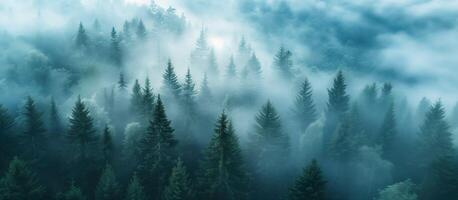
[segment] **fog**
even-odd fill
[[[458,140],[457,72],[458,58],[458,3],[452,1],[386,0],[377,2],[362,0],[325,1],[313,0],[235,0],[221,1],[199,0],[57,0],[2,0],[0,4],[0,101],[0,135],[5,142],[0,155],[0,174],[6,176],[15,156],[25,161],[46,190],[30,199],[66,199],[65,193],[71,185],[76,185],[87,199],[101,199],[102,178],[110,165],[117,177],[116,191],[109,199],[129,199],[130,186],[137,173],[147,199],[175,199],[168,196],[173,180],[172,167],[183,160],[189,180],[179,180],[191,191],[180,199],[279,199],[307,199],[313,193],[321,194],[315,199],[387,199],[386,195],[401,199],[439,199],[458,194],[458,173],[455,150]],[[227,188],[204,192],[214,185],[205,185],[206,161],[213,157],[207,155],[218,135],[219,119],[226,115],[234,131],[249,189],[242,191],[241,174],[226,168]],[[154,124],[159,123],[158,98],[163,101],[166,117],[178,143],[171,163],[149,163],[142,149],[149,132],[154,133]],[[76,164],[74,150],[85,145],[73,146],[71,134],[75,124],[77,105],[80,100],[87,108],[99,147],[94,147],[93,158]],[[299,177],[313,170],[312,159],[317,161],[325,187],[301,193]],[[46,148],[40,157],[30,156],[25,149],[36,143],[25,143],[27,136],[44,134]],[[113,159],[106,159],[106,127],[112,132]],[[4,177],[0,182],[0,200],[11,199]],[[153,166],[160,166],[157,172],[157,176],[146,173]],[[30,97],[38,114],[30,114]],[[45,131],[38,130],[34,123],[42,124]],[[310,88],[305,92],[304,80]],[[7,127],[9,117],[13,122]]]

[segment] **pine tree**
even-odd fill
[[[382,125],[379,132],[378,141],[382,148],[382,156],[386,159],[390,159],[391,161],[394,151],[394,144],[395,138],[397,134],[396,126],[396,122],[394,109],[394,105],[392,104],[389,108],[385,115]]]
[[[45,150],[46,144],[46,130],[43,123],[42,118],[42,113],[37,110],[34,100],[29,96],[27,99],[24,109],[23,115],[24,117],[24,130],[22,134],[22,142],[28,148],[25,148],[25,154],[28,159],[39,159],[43,154]]]
[[[420,146],[422,151],[422,157],[427,164],[436,159],[448,156],[454,155],[454,151],[451,137],[452,135],[449,129],[449,125],[445,120],[445,112],[441,102],[439,101],[433,105],[427,113],[420,132]]]
[[[207,74],[204,74],[204,76],[203,80],[201,84],[200,91],[199,100],[202,102],[210,102],[212,99],[212,95],[208,82]]]
[[[291,78],[292,76],[292,67],[293,63],[291,59],[292,53],[288,50],[281,46],[279,50],[275,56],[274,61],[275,66],[280,72],[283,78],[287,79],[287,80]]]
[[[223,112],[218,119],[214,130],[214,134],[205,152],[205,156],[201,166],[201,172],[199,178],[199,199],[214,199],[223,200],[236,199],[240,200],[247,199],[248,185],[248,179],[246,174],[237,136],[235,134],[231,124],[227,117],[227,115]]]
[[[95,134],[95,130],[93,124],[93,119],[90,115],[90,113],[83,102],[79,96],[73,108],[71,116],[69,120],[70,125],[68,130],[67,137],[70,143],[74,145],[77,149],[77,159],[85,160],[90,156],[89,152],[93,147],[94,143],[97,139],[97,136]]]
[[[9,167],[4,176],[0,181],[0,200],[38,200],[42,198],[45,192],[45,188],[39,184],[35,174],[30,170],[27,164],[23,161],[16,157],[10,162]]]
[[[128,21],[125,21],[123,25],[123,31],[122,36],[124,41],[128,43],[130,43],[132,41],[131,26]]]
[[[131,111],[135,114],[140,115],[143,111],[143,96],[142,89],[137,79],[136,78],[132,91],[130,103]]]
[[[213,76],[217,76],[219,73],[218,67],[214,50],[215,49],[211,48],[210,51],[208,58],[208,65],[207,72],[213,75]]]
[[[141,40],[145,40],[147,35],[146,29],[142,20],[140,20],[138,24],[136,32],[137,38]]]
[[[377,101],[378,94],[377,85],[378,84],[374,83],[370,85],[367,85],[363,90],[363,95],[362,93],[363,98],[363,102],[369,107],[372,107],[376,105]]]
[[[121,91],[125,91],[127,87],[127,85],[126,81],[124,77],[124,74],[122,73],[120,73],[118,83],[118,87]]]
[[[121,67],[123,61],[122,56],[122,52],[117,33],[114,27],[113,26],[111,33],[111,58],[113,62],[117,67]]]
[[[107,124],[105,126],[102,137],[102,150],[105,163],[112,163],[112,161],[114,157],[114,146],[111,132]]]
[[[199,37],[196,42],[196,49],[200,51],[208,51],[209,47],[208,48],[207,36],[204,28],[202,27]]]
[[[346,161],[351,160],[356,153],[357,149],[357,144],[355,138],[355,134],[352,129],[353,125],[352,123],[352,119],[349,115],[343,118],[335,133],[331,139],[329,153],[332,158],[336,160],[345,162]]]
[[[434,159],[428,167],[428,171],[426,172],[426,176],[423,181],[420,195],[421,199],[434,199],[440,200],[457,199],[458,197],[457,188],[458,190],[458,164],[456,159],[457,158],[449,155],[447,156],[443,156]]]
[[[160,97],[158,96],[154,111],[153,118],[150,122],[149,126],[145,135],[141,142],[140,153],[143,159],[140,164],[139,169],[141,177],[145,185],[146,191],[150,192],[149,197],[159,199],[162,195],[164,185],[165,186],[177,155],[176,149],[177,141],[174,137],[174,130],[171,126],[171,122],[167,118],[164,106]]]
[[[56,198],[58,200],[85,200],[87,199],[83,194],[80,188],[75,186],[74,182],[72,181],[70,188],[65,192],[63,193],[59,193]]]
[[[168,95],[172,95],[176,98],[179,97],[180,92],[181,88],[174,70],[174,68],[170,59],[169,58],[166,69],[163,75],[163,86],[166,94]]]
[[[76,47],[80,49],[87,48],[88,48],[88,37],[86,33],[86,31],[82,23],[80,22],[76,38],[75,43]]]
[[[283,133],[281,125],[280,116],[278,115],[276,110],[273,106],[269,100],[260,110],[256,117],[255,134],[253,140],[258,155],[267,155],[271,156],[276,153],[286,151],[289,147],[289,140],[287,135]]]
[[[10,131],[14,125],[14,120],[9,114],[7,109],[3,107],[4,106],[0,104],[0,170],[3,170],[7,165],[13,153],[13,138],[10,132]]]
[[[179,200],[192,199],[193,197],[193,192],[191,188],[191,183],[187,173],[186,168],[181,160],[182,159],[178,159],[176,166],[172,169],[172,172],[167,186],[164,193],[164,200]]]
[[[231,56],[230,59],[229,63],[226,69],[226,77],[229,79],[233,79],[237,77],[236,65],[235,67],[235,65],[233,56]]]
[[[49,114],[49,130],[53,135],[54,133],[54,137],[59,137],[62,131],[63,131],[63,127],[60,115],[54,100],[54,98],[51,99],[51,104]]]
[[[128,186],[125,200],[145,200],[147,199],[145,193],[144,194],[144,189],[139,180],[136,173],[135,172]]]
[[[112,168],[109,164],[107,164],[101,176],[95,191],[95,200],[115,200],[120,199],[118,195],[119,193],[119,185],[116,179],[115,174]]]
[[[195,84],[192,78],[189,68],[188,68],[184,83],[182,86],[182,97],[184,109],[185,119],[185,127],[188,128],[190,124],[193,119],[195,112],[196,103],[195,100],[196,93],[197,93],[195,89]]]
[[[322,172],[316,160],[312,160],[312,162],[304,169],[303,173],[296,181],[294,185],[290,190],[289,195],[289,200],[322,200],[326,199],[325,191],[326,189],[326,182],[323,177]]]
[[[149,78],[147,77],[145,80],[145,86],[144,86],[142,94],[143,94],[143,104],[142,108],[143,112],[143,117],[148,120],[153,112],[154,103],[155,99],[155,96],[153,92],[153,89],[150,82]]]
[[[307,78],[306,78],[301,86],[301,88],[299,92],[296,97],[294,110],[293,111],[295,115],[297,121],[300,123],[301,131],[305,131],[306,128],[313,122],[317,119],[317,113],[314,102],[313,101],[312,93],[312,89],[310,84]]]
[[[380,102],[382,106],[382,108],[386,108],[390,106],[391,103],[393,103],[392,87],[391,83],[384,83],[384,85],[383,85],[380,97]]]
[[[242,78],[244,78],[246,80],[252,80],[250,79],[256,80],[260,78],[261,78],[262,68],[261,70],[261,65],[258,59],[255,54],[254,52],[251,57],[248,61],[242,73]]]
[[[333,87],[330,89],[328,89],[328,97],[329,99],[327,105],[327,110],[325,114],[326,118],[325,124],[323,129],[323,143],[326,147],[330,141],[330,139],[336,128],[348,110],[349,106],[349,97],[346,92],[346,87],[347,87],[342,71],[339,71],[333,82]]]

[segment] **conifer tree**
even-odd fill
[[[176,98],[179,97],[180,92],[181,88],[174,70],[174,68],[170,59],[169,58],[166,69],[163,75],[163,86],[165,91],[167,95],[171,95]]]
[[[383,108],[385,108],[389,107],[392,102],[393,102],[392,89],[393,88],[391,84],[392,83],[384,83],[384,85],[383,85],[380,97],[380,101]]]
[[[382,149],[382,156],[386,159],[390,159],[391,161],[394,151],[394,144],[395,138],[397,134],[396,126],[396,122],[394,109],[394,105],[392,104],[389,108],[385,115],[385,117],[381,126],[378,138],[378,143],[381,145]]]
[[[325,191],[326,189],[326,182],[323,177],[322,172],[316,160],[312,160],[312,162],[304,169],[303,173],[296,181],[294,185],[290,190],[289,195],[289,200],[322,200],[326,199]]]
[[[323,130],[323,143],[326,147],[330,141],[330,139],[336,128],[348,110],[349,106],[349,97],[346,91],[346,87],[347,87],[342,71],[339,71],[333,82],[333,85],[331,89],[328,89],[328,97],[329,99],[327,105],[327,109],[325,115],[326,119],[325,120],[325,124]]]
[[[125,91],[127,87],[127,85],[124,75],[124,73],[120,73],[118,83],[118,87],[121,91]]]
[[[205,156],[201,166],[201,172],[199,178],[199,199],[216,199],[221,200],[238,199],[240,200],[247,199],[248,185],[248,179],[245,171],[244,164],[239,145],[237,136],[235,134],[231,124],[227,117],[227,115],[223,112],[219,117],[217,121],[213,136],[205,152]]]
[[[377,84],[375,83],[369,85],[368,86],[367,84],[363,90],[363,101],[368,107],[372,107],[376,105],[378,95]]]
[[[5,169],[2,167],[6,167],[11,158],[10,156],[12,156],[13,152],[13,138],[10,132],[14,124],[14,120],[9,114],[7,109],[3,107],[4,106],[0,104],[0,169]]]
[[[74,145],[77,150],[76,154],[76,159],[80,159],[83,160],[88,159],[90,155],[90,151],[93,149],[94,143],[97,139],[93,123],[93,119],[90,115],[90,113],[83,102],[79,96],[73,108],[71,116],[69,120],[70,126],[69,124],[69,129],[67,133],[67,137],[70,143]]]
[[[102,150],[105,163],[112,163],[112,161],[114,157],[114,146],[111,132],[107,124],[105,126],[102,137]]]
[[[275,56],[274,60],[274,64],[278,71],[279,70],[280,72],[282,77],[286,79],[290,79],[292,75],[292,67],[293,63],[291,58],[292,54],[290,51],[281,46],[279,50]]]
[[[116,200],[120,199],[118,195],[119,195],[119,185],[116,179],[115,174],[111,166],[108,163],[103,171],[95,191],[95,200]]]
[[[195,89],[195,84],[192,78],[190,71],[190,69],[188,68],[184,83],[182,86],[182,97],[184,109],[185,119],[185,127],[188,128],[193,118],[194,117],[196,104],[195,99],[196,93],[197,93]]]
[[[331,157],[336,160],[341,161],[347,161],[353,158],[357,150],[357,146],[354,133],[352,127],[353,126],[351,117],[348,114],[341,122],[335,133],[331,139],[329,152]]]
[[[406,180],[401,182],[390,185],[385,188],[379,192],[378,197],[374,200],[417,200],[417,195],[415,192],[415,185],[410,180]]]
[[[208,48],[207,36],[204,28],[202,27],[201,31],[198,38],[196,42],[196,49],[200,51],[208,51],[209,47]]]
[[[86,33],[86,31],[82,23],[80,22],[78,30],[76,37],[75,44],[78,49],[87,48],[88,48],[88,37]]]
[[[22,140],[23,144],[27,146],[25,149],[25,154],[28,159],[39,159],[43,154],[45,150],[46,144],[46,130],[43,123],[42,118],[42,113],[37,110],[34,100],[29,96],[27,99],[24,109],[23,115],[24,117],[24,130],[22,134]]]
[[[317,119],[317,113],[314,102],[313,101],[312,93],[312,89],[310,84],[307,78],[306,78],[302,84],[299,92],[296,97],[294,110],[293,111],[298,122],[300,123],[301,131],[305,131],[306,128],[313,122]]]
[[[243,71],[242,72],[242,78],[244,78],[246,80],[252,79],[256,80],[260,78],[261,78],[262,68],[261,70],[261,65],[255,53],[253,53],[251,57],[248,61]]]
[[[199,100],[202,102],[210,102],[212,99],[212,95],[208,82],[207,74],[205,72],[203,80],[201,84],[199,95]]]
[[[207,69],[208,73],[212,74],[213,76],[217,76],[219,72],[217,63],[215,53],[213,48],[211,48],[210,51],[208,58],[208,67]]]
[[[54,133],[54,137],[59,137],[62,131],[63,131],[63,127],[60,115],[54,100],[54,98],[51,99],[51,104],[49,114],[49,130],[53,135]]]
[[[70,188],[67,191],[63,193],[59,193],[56,198],[58,200],[86,200],[86,198],[83,194],[80,188],[75,186],[74,182],[72,181]]]
[[[121,47],[120,45],[118,36],[116,31],[114,27],[113,26],[111,33],[111,58],[113,62],[117,67],[121,67],[122,63],[122,54]]]
[[[0,181],[0,200],[34,200],[38,200],[42,198],[45,192],[45,188],[39,184],[35,174],[30,170],[27,164],[23,161],[16,157],[10,162],[8,170],[5,173],[4,177]]]
[[[177,141],[174,137],[174,130],[171,126],[171,122],[167,118],[164,106],[160,97],[158,96],[154,111],[153,118],[150,122],[149,126],[145,135],[141,142],[140,153],[143,159],[142,160],[139,167],[139,171],[145,187],[146,191],[150,192],[148,197],[159,199],[163,194],[163,189],[168,179],[175,160],[177,155],[176,150]]]
[[[230,59],[229,63],[226,69],[226,76],[228,79],[232,79],[236,78],[237,75],[236,66],[234,62],[234,59],[232,55],[230,58]]]
[[[131,111],[136,114],[139,115],[143,112],[143,96],[142,89],[137,79],[136,78],[132,91],[130,103]]]
[[[142,20],[140,20],[138,24],[136,32],[137,38],[141,40],[145,40],[147,35],[146,29]]]
[[[421,190],[420,199],[435,199],[439,200],[458,199],[457,187],[458,189],[458,164],[455,155],[442,155],[442,156],[435,158],[427,168],[426,175],[423,181]]]
[[[125,200],[145,200],[147,199],[145,193],[144,194],[144,189],[139,180],[136,173],[135,172],[129,184],[127,189],[126,196]]]
[[[123,25],[123,31],[122,36],[124,41],[128,43],[131,42],[132,38],[131,30],[131,26],[128,21],[125,21]]]
[[[143,94],[143,103],[142,107],[143,111],[143,117],[147,119],[149,119],[153,111],[155,96],[153,93],[153,89],[150,82],[149,78],[147,77],[145,80],[145,86],[144,86],[142,94]]]
[[[179,200],[192,199],[193,197],[193,193],[191,183],[187,173],[186,168],[181,160],[182,159],[178,159],[177,163],[173,169],[167,186],[164,193],[164,200]]]

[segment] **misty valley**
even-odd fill
[[[458,47],[458,3],[408,0],[396,2],[387,0],[374,3],[361,1],[231,0],[227,1],[145,0],[2,0],[0,4],[0,158],[0,200],[305,200],[458,200],[458,104],[456,71]]]

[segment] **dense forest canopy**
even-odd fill
[[[0,4],[0,148],[0,200],[144,200],[148,199],[179,200],[209,199],[218,200],[270,199],[313,200],[441,200],[458,199],[458,103],[456,73],[458,45],[457,3],[446,1],[360,1],[232,0],[228,1],[58,0],[3,0]]]

